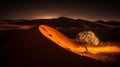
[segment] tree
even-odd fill
[[[99,40],[97,36],[96,38],[96,34],[95,36],[94,32],[90,31],[82,31],[84,32],[80,32],[77,34],[76,41],[84,44],[87,52],[88,52],[88,50],[87,46],[90,44],[94,45],[98,45],[99,44]]]

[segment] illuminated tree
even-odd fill
[[[94,32],[90,31],[83,31],[85,32],[80,32],[77,34],[76,41],[84,44],[87,52],[88,52],[88,50],[87,46],[90,44],[94,45],[98,45],[99,44],[99,40],[98,37],[95,36]]]

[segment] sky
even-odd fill
[[[96,20],[116,20],[120,21],[120,4],[119,0],[1,0],[0,3],[0,19],[35,19],[52,18],[61,17],[61,16],[73,18],[78,19]]]

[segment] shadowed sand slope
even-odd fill
[[[85,67],[114,67],[118,64],[114,63],[108,63],[91,59],[86,57],[80,56],[71,52],[68,51],[60,47],[43,36],[39,31],[37,27],[29,30],[20,30],[4,31],[0,31],[0,51],[1,55],[0,56],[0,60],[2,61],[2,65],[5,66],[12,67],[10,66],[21,67],[22,65],[22,67],[26,66],[24,67],[38,67],[42,66],[43,67],[47,66],[54,67]]]

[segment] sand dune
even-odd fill
[[[1,24],[0,25],[0,30],[25,30],[33,28],[35,26],[29,25],[23,25],[13,24],[3,23]]]
[[[76,32],[82,31],[78,28],[82,28],[84,26],[80,25],[81,23],[82,25],[82,21],[74,20],[67,20],[58,19],[55,19],[51,20],[45,20],[27,21],[17,22],[19,21],[12,23],[11,21],[10,23],[6,21],[8,23],[6,24],[0,24],[0,30],[1,28],[0,35],[0,61],[2,62],[0,66],[7,67],[24,67],[22,66],[29,67],[49,67],[47,66],[54,67],[117,67],[120,63],[109,62],[105,62],[94,59],[92,59],[88,57],[78,55],[60,47],[56,44],[52,42],[43,36],[39,31],[37,26],[41,24],[44,24],[49,25],[55,27],[59,27],[59,29],[58,30],[62,32],[65,35],[72,38],[78,33]],[[103,28],[102,27],[98,25],[98,26],[102,28],[99,29],[94,29],[92,30],[99,36],[101,40],[108,40],[115,39],[119,40],[119,31],[115,29],[109,29]],[[83,24],[90,25],[88,27],[92,26],[96,27],[97,26],[87,24],[87,21],[85,24],[83,21]],[[76,29],[71,29],[70,26],[77,27],[77,31]],[[69,21],[69,26],[70,27],[66,27],[66,25],[68,26],[68,21]],[[120,56],[118,55],[114,57],[119,58]],[[75,24],[72,23],[75,21]],[[65,28],[67,29],[65,31],[64,28]],[[61,23],[62,20],[63,23]],[[76,23],[77,23],[78,23],[77,26]],[[61,29],[62,26],[63,29]],[[103,37],[106,36],[105,38]],[[111,55],[112,56],[115,54]],[[81,29],[83,30],[85,29]],[[106,35],[103,35],[104,34]],[[65,24],[64,23],[65,22]]]
[[[11,66],[17,67],[21,67],[21,65],[30,66],[28,67],[34,66],[34,67],[39,66],[43,66],[64,67],[68,67],[66,66],[72,67],[76,66],[85,67],[93,66],[102,67],[100,66],[108,67],[112,66],[111,67],[118,65],[119,64],[113,63],[108,63],[96,60],[75,54],[64,49],[58,46],[57,45],[46,38],[39,32],[38,28],[32,28],[34,29],[24,30],[20,30],[4,31],[0,31],[0,39],[1,37],[0,46],[0,54],[1,52],[0,58],[2,62],[3,65],[6,66],[10,67]]]

